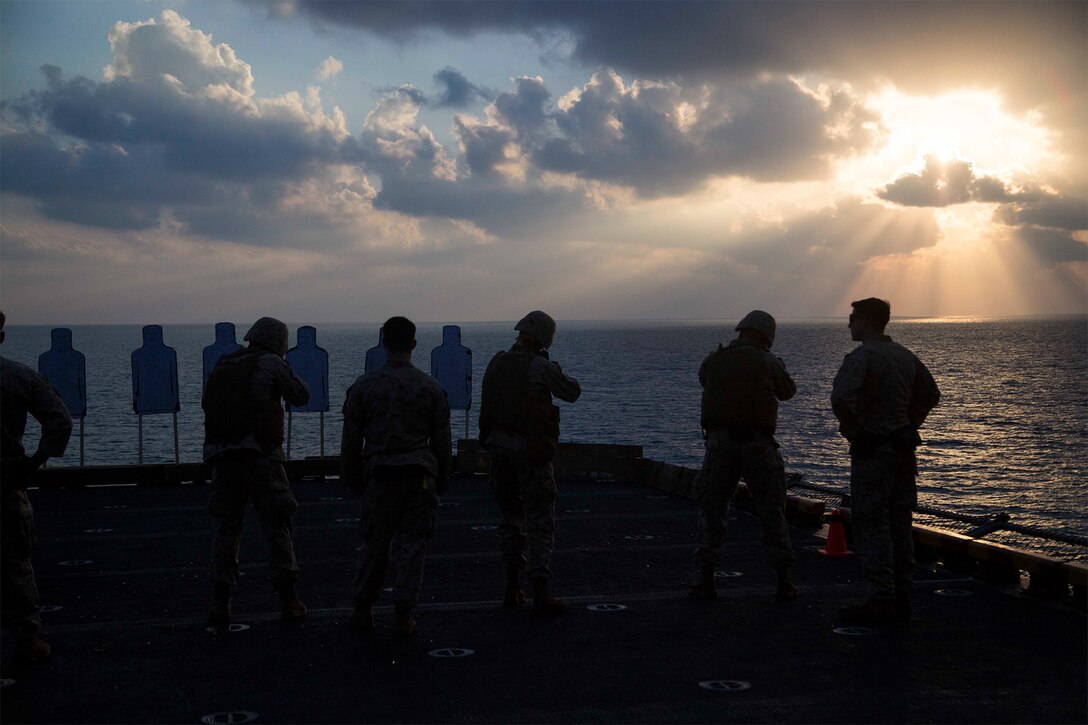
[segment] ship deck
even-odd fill
[[[836,630],[835,611],[863,594],[857,558],[825,558],[814,551],[825,543],[813,530],[792,529],[800,598],[791,603],[773,601],[773,575],[763,562],[755,516],[733,511],[718,603],[688,598],[695,510],[692,500],[636,485],[598,480],[561,480],[553,592],[570,606],[565,616],[545,621],[501,608],[503,573],[498,553],[497,514],[484,476],[461,474],[443,500],[437,536],[429,549],[417,635],[404,641],[393,636],[391,600],[377,607],[378,631],[360,635],[347,627],[360,500],[333,480],[297,481],[296,547],[302,569],[300,592],[312,611],[302,622],[281,623],[270,588],[259,523],[249,516],[242,550],[243,582],[235,591],[234,616],[240,631],[209,632],[204,621],[212,589],[206,581],[210,536],[207,484],[32,491],[40,540],[35,557],[47,639],[55,649],[52,660],[5,683],[0,696],[2,722],[158,723],[200,722],[1084,722],[1088,719],[1088,634],[1085,612],[933,568],[920,567],[912,621],[871,631]],[[3,663],[10,661],[12,639],[3,634]]]

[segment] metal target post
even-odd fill
[[[138,413],[138,462],[141,466],[143,463],[143,415]]]
[[[177,413],[176,411],[172,413],[173,421],[173,432],[175,452],[175,464],[180,464],[179,438],[178,427]]]

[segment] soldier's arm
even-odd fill
[[[922,426],[931,410],[940,402],[940,391],[932,375],[926,366],[916,358],[915,363],[915,377],[912,392],[912,398],[909,413],[911,424],[917,428]]]
[[[698,374],[698,377],[701,387],[705,388],[707,383],[707,373],[709,364],[713,357],[715,356],[716,352],[712,352],[706,356],[700,366]],[[718,352],[723,349],[721,344],[718,345]]]
[[[356,392],[356,386],[352,385],[348,390],[343,408],[343,425],[340,458],[340,481],[354,490],[361,492],[365,486],[362,452],[364,440],[365,421],[361,398]]]
[[[860,410],[860,395],[864,384],[866,367],[864,358],[860,355],[851,354],[847,355],[834,380],[831,396],[832,410],[840,422],[840,433],[848,439],[853,439],[861,430]]]
[[[796,393],[796,384],[788,372],[784,363],[781,358],[769,354],[774,393],[778,400],[783,401],[791,399]]]
[[[286,361],[281,358],[272,356],[275,360],[275,376],[283,398],[293,406],[302,406],[308,403],[310,398],[310,392],[308,386],[294,372]]]
[[[32,396],[27,410],[41,425],[41,436],[37,450],[32,457],[40,466],[47,458],[63,456],[73,428],[71,417],[59,395],[40,377],[32,387]]]
[[[565,374],[557,363],[549,361],[542,370],[542,379],[551,393],[562,400],[572,403],[576,401],[581,393],[581,387],[577,380]]]

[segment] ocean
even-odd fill
[[[919,501],[968,514],[1010,513],[1014,521],[1084,534],[1088,521],[1088,317],[1050,319],[893,319],[887,333],[917,353],[933,372],[943,396],[922,432],[926,444],[919,450]],[[561,321],[551,357],[582,384],[583,395],[574,405],[560,402],[562,441],[643,445],[645,457],[697,468],[702,460],[703,442],[699,426],[698,366],[708,353],[735,337],[731,322],[697,321]],[[803,473],[809,482],[842,487],[848,483],[848,455],[828,403],[832,380],[844,356],[853,348],[844,318],[780,322],[773,352],[782,357],[798,385],[797,396],[781,405],[778,437],[788,470]],[[137,416],[133,413],[130,354],[142,344],[141,325],[73,326],[73,346],[86,355],[88,411],[84,425],[86,465],[137,463]],[[181,409],[177,417],[181,461],[200,461],[203,430],[200,404],[203,348],[214,341],[214,327],[210,324],[164,326],[164,343],[177,351]],[[341,408],[346,388],[363,372],[365,351],[377,344],[379,323],[317,325],[317,344],[330,353],[330,410],[324,414],[326,455],[340,452]],[[453,438],[475,437],[480,381],[491,355],[513,343],[513,322],[462,324],[462,343],[473,352],[473,409],[452,411]],[[2,355],[37,368],[38,355],[50,348],[50,326],[8,326]],[[144,415],[144,462],[174,462],[172,415]],[[320,453],[320,414],[293,414],[292,458]],[[418,325],[416,365],[429,372],[430,350],[441,343],[442,323]],[[79,445],[75,435],[66,456],[48,465],[79,465]],[[28,425],[28,450],[39,433]],[[240,340],[250,322],[237,322]],[[291,324],[291,346],[297,325]]]

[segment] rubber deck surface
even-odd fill
[[[913,621],[865,634],[836,633],[835,611],[864,595],[856,558],[828,559],[812,551],[824,543],[811,531],[792,529],[800,598],[791,604],[773,601],[773,575],[763,562],[755,516],[734,511],[717,603],[689,599],[696,506],[691,500],[628,484],[586,480],[560,482],[553,593],[570,604],[564,617],[544,621],[501,608],[503,573],[498,553],[497,512],[483,476],[458,476],[440,511],[439,530],[428,555],[418,633],[407,641],[393,638],[391,600],[377,608],[378,631],[363,636],[346,627],[358,534],[359,499],[333,481],[297,481],[296,547],[302,569],[300,593],[312,612],[299,623],[278,622],[258,521],[248,516],[242,554],[244,580],[234,593],[234,619],[242,631],[212,634],[204,625],[212,587],[206,582],[210,537],[207,485],[31,491],[40,538],[35,563],[52,660],[28,672],[9,674],[0,695],[3,722],[128,723],[275,722],[1084,722],[1088,719],[1088,633],[1084,613],[932,569],[919,571]],[[8,665],[13,642],[3,634],[3,662]]]

